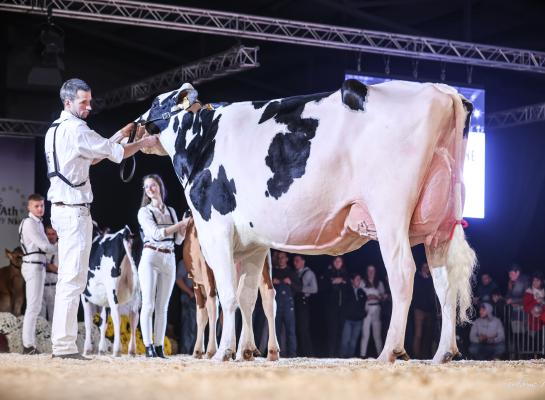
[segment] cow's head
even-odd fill
[[[197,99],[198,93],[190,83],[184,83],[181,87],[175,90],[158,95],[153,101],[149,110],[144,113],[138,121],[139,125],[136,136],[137,140],[148,135],[160,134],[172,126],[175,116],[180,116],[187,112],[195,113],[201,107],[200,103]],[[160,143],[156,147],[143,149],[142,151],[148,154],[165,155],[169,154]]]
[[[10,265],[18,269],[20,269],[22,265],[23,261],[23,253],[22,248],[18,247],[11,251],[5,248],[5,254],[8,259],[9,259]]]

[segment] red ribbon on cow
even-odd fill
[[[449,240],[452,240],[454,233],[454,231],[457,224],[462,225],[462,228],[466,229],[469,225],[467,221],[463,219],[459,220],[455,220],[451,230],[450,236]]]

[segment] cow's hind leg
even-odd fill
[[[404,342],[408,311],[412,298],[415,268],[415,263],[412,254],[408,236],[408,229],[397,227],[390,230],[379,230],[379,224],[377,224],[377,232],[380,239],[380,246],[383,259],[387,272],[392,295],[392,301],[393,305],[390,325],[388,331],[386,341],[383,349],[379,357],[379,361],[386,361],[393,362],[397,358],[408,360],[408,356],[404,348]]]
[[[128,348],[128,354],[131,356],[136,356],[136,340],[137,342],[136,336],[139,314],[138,315],[138,310],[132,309],[131,309],[129,313],[130,326],[131,332],[131,336]]]
[[[476,262],[475,254],[466,241],[462,229],[458,224],[455,229],[452,240],[435,248],[426,246],[426,255],[431,272],[436,293],[441,306],[442,322],[440,341],[435,355],[433,359],[435,363],[447,363],[460,354],[457,347],[456,336],[457,308],[460,322],[468,322],[468,312],[471,308],[471,278]]]
[[[92,337],[93,313],[94,306],[81,294],[81,301],[83,306],[84,314],[85,334],[85,338],[83,350],[83,354],[86,355],[92,354],[93,350]]]
[[[254,338],[252,322],[252,317],[256,302],[259,283],[261,278],[264,261],[267,253],[265,249],[258,249],[250,256],[245,258],[242,263],[237,296],[242,316],[242,330],[237,355],[237,360],[243,360],[250,361],[254,359],[254,354],[257,350]]]

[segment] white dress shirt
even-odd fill
[[[174,243],[178,245],[182,243],[184,236],[177,233],[177,232],[172,235],[165,235],[165,228],[178,222],[175,211],[170,207],[165,206],[162,211],[151,204],[141,208],[138,213],[138,220],[144,235],[144,243],[159,248],[173,250],[174,248]]]
[[[57,251],[57,244],[51,244],[47,238],[41,219],[35,216],[31,213],[29,213],[27,218],[23,219],[20,226],[21,243],[25,253],[32,253],[40,251],[46,253],[53,253]],[[30,262],[35,263],[39,262],[45,265],[46,261],[46,254],[32,254],[23,257],[24,262]]]
[[[62,111],[55,123],[62,123],[57,127],[55,144],[58,163],[58,171],[68,179],[72,184],[76,185],[85,182],[81,187],[71,187],[57,176],[50,179],[51,183],[47,198],[52,202],[62,202],[68,204],[77,204],[92,203],[93,195],[89,178],[89,169],[94,159],[100,159],[107,158],[119,164],[123,158],[124,151],[122,146],[103,137],[88,127],[86,122],[66,111]],[[48,172],[55,171],[53,152],[53,141],[55,128],[49,128],[45,138],[45,150]]]

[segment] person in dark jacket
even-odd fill
[[[295,294],[301,291],[301,282],[295,270],[288,266],[288,255],[284,252],[278,252],[278,265],[274,267],[272,272],[273,284],[276,291],[276,302],[277,306],[276,317],[276,330],[280,335],[283,326],[285,330],[286,344],[281,346],[281,357],[296,357],[297,345],[295,318],[294,300]]]
[[[362,327],[362,322],[365,316],[365,305],[367,298],[364,290],[360,286],[362,280],[360,274],[354,274],[351,279],[351,286],[346,285],[344,289],[343,298],[343,309],[344,323],[341,341],[341,357],[346,358],[354,357],[356,351],[357,341],[361,333]]]
[[[327,329],[328,357],[338,357],[340,348],[340,338],[344,324],[342,312],[343,304],[343,293],[348,284],[349,279],[347,271],[342,257],[338,256],[333,259],[332,263],[328,268],[325,275],[324,285],[327,292],[326,307],[326,317]]]
[[[432,279],[429,268],[427,263],[423,263],[420,269],[415,275],[412,306],[413,306],[414,318],[413,356],[415,359],[428,359],[432,357],[432,349],[433,327],[435,321],[436,301],[436,297]]]

